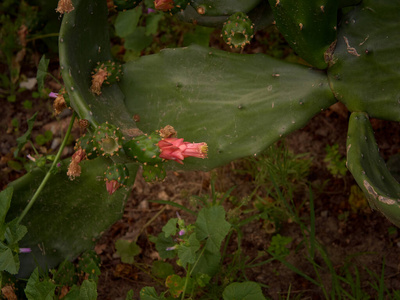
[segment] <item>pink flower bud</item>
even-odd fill
[[[116,180],[109,180],[111,181],[106,181],[106,185],[107,193],[108,191],[109,195],[111,195],[118,190],[118,188],[122,185]]]
[[[184,158],[188,157],[207,158],[207,152],[208,148],[206,143],[202,142],[203,143],[194,143],[184,142],[183,138],[167,138],[159,141],[158,143],[161,153],[158,157],[168,160],[173,160],[183,165]]]

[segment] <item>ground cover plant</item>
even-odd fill
[[[210,181],[211,196],[191,197],[195,204],[191,207],[165,199],[151,202],[165,206],[140,229],[144,233],[169,205],[178,209],[177,217],[169,216],[159,234],[146,235],[157,251],[158,263],[144,264],[136,260],[144,251],[137,234],[134,239],[115,240],[115,255],[121,260],[120,275],[131,265],[152,278],[155,284],[126,292],[126,298],[155,299],[263,299],[271,294],[271,286],[248,277],[249,270],[278,262],[313,287],[312,292],[326,298],[399,297],[396,288],[387,288],[384,261],[379,272],[347,264],[338,270],[316,235],[315,194],[320,195],[330,180],[346,182],[347,173],[337,139],[324,146],[325,155],[322,159],[333,178],[315,185],[308,181],[313,160],[308,154],[288,152],[282,144],[268,147],[292,132],[303,127],[317,114],[333,105],[346,115],[343,103],[350,113],[346,148],[346,164],[359,187],[352,183],[348,201],[349,209],[338,214],[338,219],[345,224],[351,216],[368,210],[366,201],[395,224],[399,226],[399,185],[379,154],[370,117],[399,122],[398,76],[397,3],[369,1],[316,2],[292,3],[288,1],[192,1],[188,3],[175,1],[62,1],[54,6],[63,19],[58,37],[59,64],[62,80],[52,74],[49,59],[44,54],[39,61],[37,73],[38,95],[41,99],[54,98],[54,111],[56,115],[72,112],[54,153],[41,146],[52,144],[53,134],[49,129],[31,138],[38,115],[33,113],[27,121],[27,131],[19,136],[11,158],[6,159],[9,169],[28,170],[27,174],[8,184],[0,195],[2,296],[10,300],[16,295],[33,299],[96,299],[100,269],[97,256],[90,252],[102,233],[121,218],[139,170],[146,182],[164,181],[167,171],[192,170],[208,171],[248,156],[253,158],[237,163],[242,168],[233,168],[238,176],[248,176],[255,185],[247,195],[235,196],[234,186],[216,191],[214,179]],[[20,74],[19,64],[27,46],[25,25],[32,21],[22,18],[31,6],[21,7],[11,1],[1,5],[20,9],[1,20],[8,25],[13,17],[20,28],[19,45],[10,42],[17,27],[4,27],[2,34],[7,37],[7,43],[2,45],[9,73],[1,78],[7,104],[13,103],[24,90],[17,90]],[[272,236],[268,246],[250,259],[243,251],[246,225],[260,222],[266,233]],[[281,34],[288,43],[268,44],[264,52],[273,55],[243,53],[261,31],[276,25],[275,39]],[[289,261],[290,249],[305,258],[311,269],[306,272]],[[280,232],[289,223],[296,224],[300,234],[297,240]],[[222,50],[211,48],[209,42],[215,31],[206,27],[217,28]],[[171,42],[174,33],[167,24],[170,20],[185,41]],[[61,160],[63,151],[69,145],[74,148],[72,157]],[[80,127],[76,142],[70,139],[75,120]],[[47,80],[57,83],[57,91],[46,91],[44,87]],[[360,279],[361,269],[369,274],[369,288]],[[389,227],[391,236],[397,236],[396,227]],[[322,269],[330,275],[329,283],[324,279]],[[17,133],[19,125],[17,120],[11,123]],[[163,43],[169,44],[170,48],[159,51]],[[24,102],[24,109],[30,109],[30,102]],[[293,293],[289,284],[287,298]],[[27,158],[20,157],[29,148]],[[83,253],[79,262],[71,262]],[[396,169],[395,157],[390,167]],[[12,60],[19,57],[17,66]],[[104,298],[115,296],[102,294]]]

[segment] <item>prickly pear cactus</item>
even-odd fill
[[[243,48],[246,44],[250,44],[250,40],[253,38],[254,30],[254,25],[251,21],[248,16],[241,12],[238,12],[229,17],[222,28],[222,32],[221,36],[227,44],[231,47],[235,46],[235,48],[239,47]]]
[[[244,1],[240,0],[191,0],[191,4],[196,10],[198,14],[212,16],[220,16],[222,15],[229,16],[237,12],[242,12],[246,13],[255,8],[259,4],[260,0],[248,0]]]
[[[188,1],[190,0],[156,0],[155,2],[154,0],[155,8],[158,10],[171,12],[169,13],[174,14],[184,11],[190,2]]]
[[[333,51],[336,38],[337,26],[337,16],[338,4],[336,0],[309,0],[305,1],[289,0],[269,0],[275,19],[278,28],[292,48],[296,51],[296,53],[313,66],[320,69],[324,69],[327,67],[331,52]]]
[[[131,9],[136,7],[141,1],[139,0],[106,0],[110,2],[109,6],[113,7],[114,8],[119,11],[122,11]]]

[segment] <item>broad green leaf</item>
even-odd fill
[[[163,226],[162,230],[165,234],[165,238],[167,238],[170,236],[174,236],[177,232],[177,225],[178,219],[176,218],[172,218],[168,220],[167,224]]]
[[[181,266],[185,268],[188,263],[193,265],[196,261],[197,256],[196,253],[200,248],[200,243],[197,238],[195,233],[192,233],[189,238],[187,243],[181,243],[178,248],[178,256],[181,262]]]
[[[253,55],[241,55],[193,45],[186,48],[164,50],[159,54],[143,56],[139,59],[125,64],[123,71],[124,75],[119,85],[126,98],[125,102],[130,115],[140,115],[140,120],[137,124],[143,132],[152,132],[167,125],[173,126],[181,137],[190,142],[207,142],[209,151],[207,159],[186,158],[184,168],[207,170],[227,163],[235,159],[257,153],[287,134],[302,127],[316,114],[335,102],[325,74],[306,67],[277,60],[261,54]],[[181,168],[181,164],[171,163],[174,168]]]
[[[4,190],[0,192],[0,226],[4,224],[6,215],[9,209],[13,193],[13,188],[11,187],[9,187]],[[0,241],[2,240],[1,237],[3,235],[0,235]]]
[[[32,273],[28,280],[25,290],[25,293],[28,299],[29,300],[53,300],[55,295],[54,293],[56,286],[56,285],[49,280],[40,281],[38,268],[36,268]]]
[[[43,55],[40,60],[38,66],[37,75],[36,75],[38,87],[38,91],[41,92],[43,91],[44,87],[44,81],[48,73],[48,68],[50,60],[51,59],[46,59],[45,55]]]
[[[225,209],[221,206],[213,206],[211,207],[202,209],[199,213],[198,217],[195,224],[196,228],[195,230],[198,240],[202,240],[207,239],[205,247],[209,252],[214,253],[219,253],[221,244],[224,239],[229,231],[231,226],[225,219]]]
[[[140,17],[142,13],[142,11],[141,7],[139,7],[134,9],[123,11],[125,12],[119,12],[119,13],[115,21],[115,30],[117,35],[124,38],[128,36],[134,32],[137,26]]]
[[[165,279],[170,275],[174,274],[174,270],[172,265],[171,264],[160,260],[161,261],[154,261],[152,265],[152,271],[151,271],[153,275],[160,278]]]
[[[77,274],[76,269],[74,264],[68,260],[64,260],[57,268],[57,270],[53,271],[53,279],[56,284],[59,284],[63,286],[66,285],[72,287],[73,285],[77,280]]]
[[[248,281],[249,282],[245,282],[237,283],[239,282],[232,283],[225,288],[223,294],[223,299],[226,300],[265,300],[265,298],[262,293],[260,286],[257,283]]]
[[[91,249],[91,250],[87,251],[80,256],[79,262],[77,266],[77,269],[79,273],[86,273],[87,275],[87,279],[97,282],[99,277],[101,273],[100,266],[101,261],[99,256],[97,255],[95,251]]]
[[[400,185],[388,170],[384,161],[380,155],[374,136],[373,128],[366,113],[355,112],[350,116],[347,144],[347,165],[359,186],[363,191],[373,209],[376,209],[383,213],[391,222],[400,228]]]
[[[0,242],[0,272],[5,271],[6,271],[11,274],[17,274],[20,266],[20,262],[19,259],[18,254],[14,255],[11,249],[7,246]]]
[[[29,141],[34,124],[37,115],[37,111],[31,118],[27,120],[28,128],[24,135],[23,135],[16,140],[18,144],[17,148],[14,152],[14,157],[17,157],[19,152],[25,144]]]
[[[338,33],[337,44],[333,57],[332,63],[328,71],[329,80],[333,91],[337,99],[345,104],[351,112],[366,112],[371,117],[395,121],[400,121],[400,92],[399,88],[400,76],[400,20],[399,16],[400,6],[400,1],[384,0],[379,1],[371,0],[363,0],[361,4],[356,7],[343,17]]]
[[[80,162],[82,169],[82,175],[71,181],[66,174],[69,160],[64,161],[59,173],[52,175],[37,200],[22,221],[29,231],[20,243],[21,247],[27,247],[32,249],[32,255],[21,256],[21,265],[20,276],[28,276],[38,263],[42,268],[52,268],[66,259],[74,259],[81,253],[94,246],[96,238],[122,216],[124,205],[135,178],[137,166],[132,164],[128,164],[130,177],[125,188],[121,187],[111,197],[107,192],[103,177],[106,167],[114,163],[109,159],[102,158]],[[13,200],[7,218],[17,217],[21,212],[41,182],[45,174],[42,170],[37,169],[10,184],[14,189]]]
[[[133,258],[137,255],[141,253],[141,248],[133,241],[131,242],[126,240],[120,239],[116,241],[115,246],[117,253],[121,258],[122,263],[132,264],[133,263],[135,259]]]

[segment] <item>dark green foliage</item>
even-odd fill
[[[242,12],[247,13],[258,5],[262,1],[258,0],[245,0],[247,1],[239,0],[191,0],[191,5],[196,9],[199,14],[210,16],[228,16],[233,14],[237,12]]]
[[[114,0],[112,1],[115,9],[119,11],[121,11],[131,9],[137,6],[141,1],[140,0],[134,1],[136,0]]]
[[[242,49],[245,45],[250,43],[250,41],[253,37],[254,31],[254,27],[250,19],[244,13],[238,12],[229,17],[222,28],[222,32],[221,36],[227,44],[236,48],[240,46]]]

